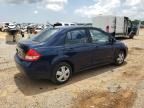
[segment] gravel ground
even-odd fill
[[[19,72],[15,66],[14,62],[13,57],[15,53],[15,44],[5,44],[5,34],[0,32],[0,107],[3,108],[144,108],[144,69],[143,65],[144,61],[144,33],[144,29],[139,37],[138,36],[133,39],[120,39],[129,46],[129,54],[123,66],[118,67],[111,65],[106,66],[90,70],[85,71],[73,76],[68,83],[59,86],[53,84],[47,80],[32,80],[28,79],[25,75]]]

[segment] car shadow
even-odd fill
[[[16,45],[18,43],[14,42],[10,41],[12,42],[5,42],[6,44],[11,45]]]
[[[114,72],[114,69],[119,68],[119,66],[109,65],[105,66],[104,66],[88,70],[81,72],[78,73],[73,75],[72,77],[67,83],[60,85],[53,84],[51,81],[47,80],[32,80],[27,77],[27,76],[22,73],[19,73],[14,76],[14,78],[16,85],[18,88],[24,95],[29,96],[36,95],[42,93],[51,91],[56,90],[61,88],[78,82],[95,76],[102,74],[109,71],[112,72]],[[127,64],[126,62],[122,65],[126,65]]]
[[[116,37],[117,40],[127,40],[131,38],[125,37]]]

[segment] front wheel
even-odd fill
[[[124,51],[119,51],[119,52],[116,56],[115,61],[115,65],[119,65],[118,66],[123,64],[125,59],[125,55]]]
[[[60,63],[54,67],[53,71],[52,72],[52,76],[51,81],[56,84],[62,84],[68,81],[71,76],[72,72],[72,68],[71,67],[68,63],[63,62],[61,63]]]
[[[133,39],[134,37],[134,33],[132,31],[129,35],[129,39]]]

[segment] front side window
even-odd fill
[[[93,29],[89,30],[90,32],[92,43],[105,43],[109,41],[109,37],[107,35],[100,31]]]
[[[69,32],[68,31],[66,38],[65,44],[73,44],[86,43],[87,41],[86,31],[84,30],[74,30]]]

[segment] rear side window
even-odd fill
[[[32,41],[40,42],[43,42],[47,40],[51,37],[60,30],[58,29],[49,29],[45,30],[41,32],[36,36],[35,35],[32,39]]]
[[[81,29],[79,30],[74,30],[67,33],[65,44],[73,44],[86,43],[87,41],[86,31]]]
[[[90,31],[90,32],[92,43],[105,43],[109,41],[109,39],[108,35],[107,35],[100,31],[93,29],[92,29],[88,31]]]

